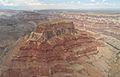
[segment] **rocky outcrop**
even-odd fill
[[[28,38],[20,47],[18,46],[17,50],[15,49],[13,49],[12,55],[7,57],[7,58],[4,64],[6,66],[3,71],[2,69],[1,77],[102,77],[102,76],[98,71],[99,70],[95,70],[92,65],[91,65],[86,62],[88,58],[92,55],[97,55],[99,51],[97,51],[97,47],[101,46],[100,45],[98,42],[90,33],[83,31],[76,30],[72,22],[64,21],[60,21],[58,22],[52,22],[40,24],[41,25],[37,26],[36,30],[33,32],[31,34]],[[95,73],[96,71],[99,73],[94,75],[90,73]],[[91,71],[88,70],[90,69]]]
[[[38,26],[35,31],[35,32],[44,34],[42,36],[42,38],[46,40],[52,38],[52,37],[66,34],[74,34],[75,33],[75,29],[73,23],[69,21],[70,22],[66,21],[63,21],[65,22],[61,21],[57,22],[53,21],[48,23],[43,23]]]

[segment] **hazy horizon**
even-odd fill
[[[5,9],[20,10],[39,10],[54,9],[70,9],[85,10],[91,10],[89,9],[94,10],[120,10],[120,0],[61,0],[63,1],[59,0],[26,0],[28,1],[20,0],[0,0],[0,9]]]

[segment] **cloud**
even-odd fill
[[[81,1],[76,2],[79,3],[81,3]]]
[[[73,4],[76,2],[74,1],[69,2],[72,4]]]
[[[63,1],[59,3],[46,3],[41,0],[0,0],[0,7],[7,7],[5,6],[9,7],[9,5],[11,9],[15,8],[16,9],[23,9],[27,10],[26,9],[30,10],[39,9],[39,10],[42,9],[97,9],[95,8],[99,9],[110,8],[112,9],[113,8],[120,8],[120,4],[119,3],[115,3],[115,4],[107,2],[107,0],[90,0],[89,4],[88,2],[85,3],[79,0],[77,1],[78,0],[74,0],[66,2]]]
[[[41,5],[40,1],[38,0],[0,0],[0,5],[7,6],[24,6],[37,5]]]
[[[91,2],[95,2],[97,0],[91,0]]]
[[[38,0],[0,0],[0,6],[3,7],[8,7],[12,9],[13,8],[20,9],[29,10],[38,9],[47,8],[43,6],[46,6],[48,4],[43,3]]]
[[[106,2],[106,0],[102,0],[102,2]]]
[[[66,7],[66,4],[60,4],[62,3],[54,4],[50,3],[52,4],[49,3],[49,4],[41,2],[40,0],[0,0],[0,6],[5,7],[9,7],[10,5],[10,8],[22,9],[27,10],[42,9],[49,9],[56,8],[54,9],[60,8],[64,8],[65,5]]]

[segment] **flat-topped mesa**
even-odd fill
[[[42,39],[47,40],[55,36],[58,36],[66,34],[74,34],[75,32],[75,28],[73,22],[69,21],[58,21],[56,22],[51,22],[43,23],[38,26],[37,27],[35,31],[35,33],[39,33],[42,34]]]
[[[74,34],[76,31],[72,22],[52,22],[54,23],[49,22],[51,23],[47,23],[41,24],[39,25],[34,32],[33,31],[27,40],[28,41],[23,41],[26,42],[16,48],[19,50],[13,49],[13,52],[11,52],[11,55],[7,56],[5,61],[4,64],[6,69],[1,71],[1,73],[0,77],[69,77],[81,77],[74,74],[79,73],[80,70],[76,71],[76,68],[73,68],[73,65],[77,64],[81,64],[81,63],[85,58],[85,62],[89,56],[98,54],[97,48],[99,45],[99,44],[95,38],[91,36],[88,32],[82,31],[77,31],[77,34]],[[43,38],[48,41],[44,41],[40,42],[39,39],[39,38]],[[61,76],[56,76],[56,75],[60,75]]]

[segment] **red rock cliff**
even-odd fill
[[[68,22],[60,21],[61,22],[56,22],[44,23],[39,25],[34,32],[31,33],[31,34],[23,44],[20,47],[19,46],[17,52],[14,48],[13,50],[14,54],[13,52],[9,59],[9,56],[5,63],[6,65],[6,69],[3,71],[2,72],[1,77],[80,77],[76,75],[78,74],[76,73],[80,73],[80,72],[79,68],[77,71],[73,66],[75,64],[81,64],[84,57],[88,59],[90,55],[94,55],[98,53],[97,48],[99,45],[96,39],[92,37],[91,37],[90,33],[83,31],[76,30],[72,22]]]

